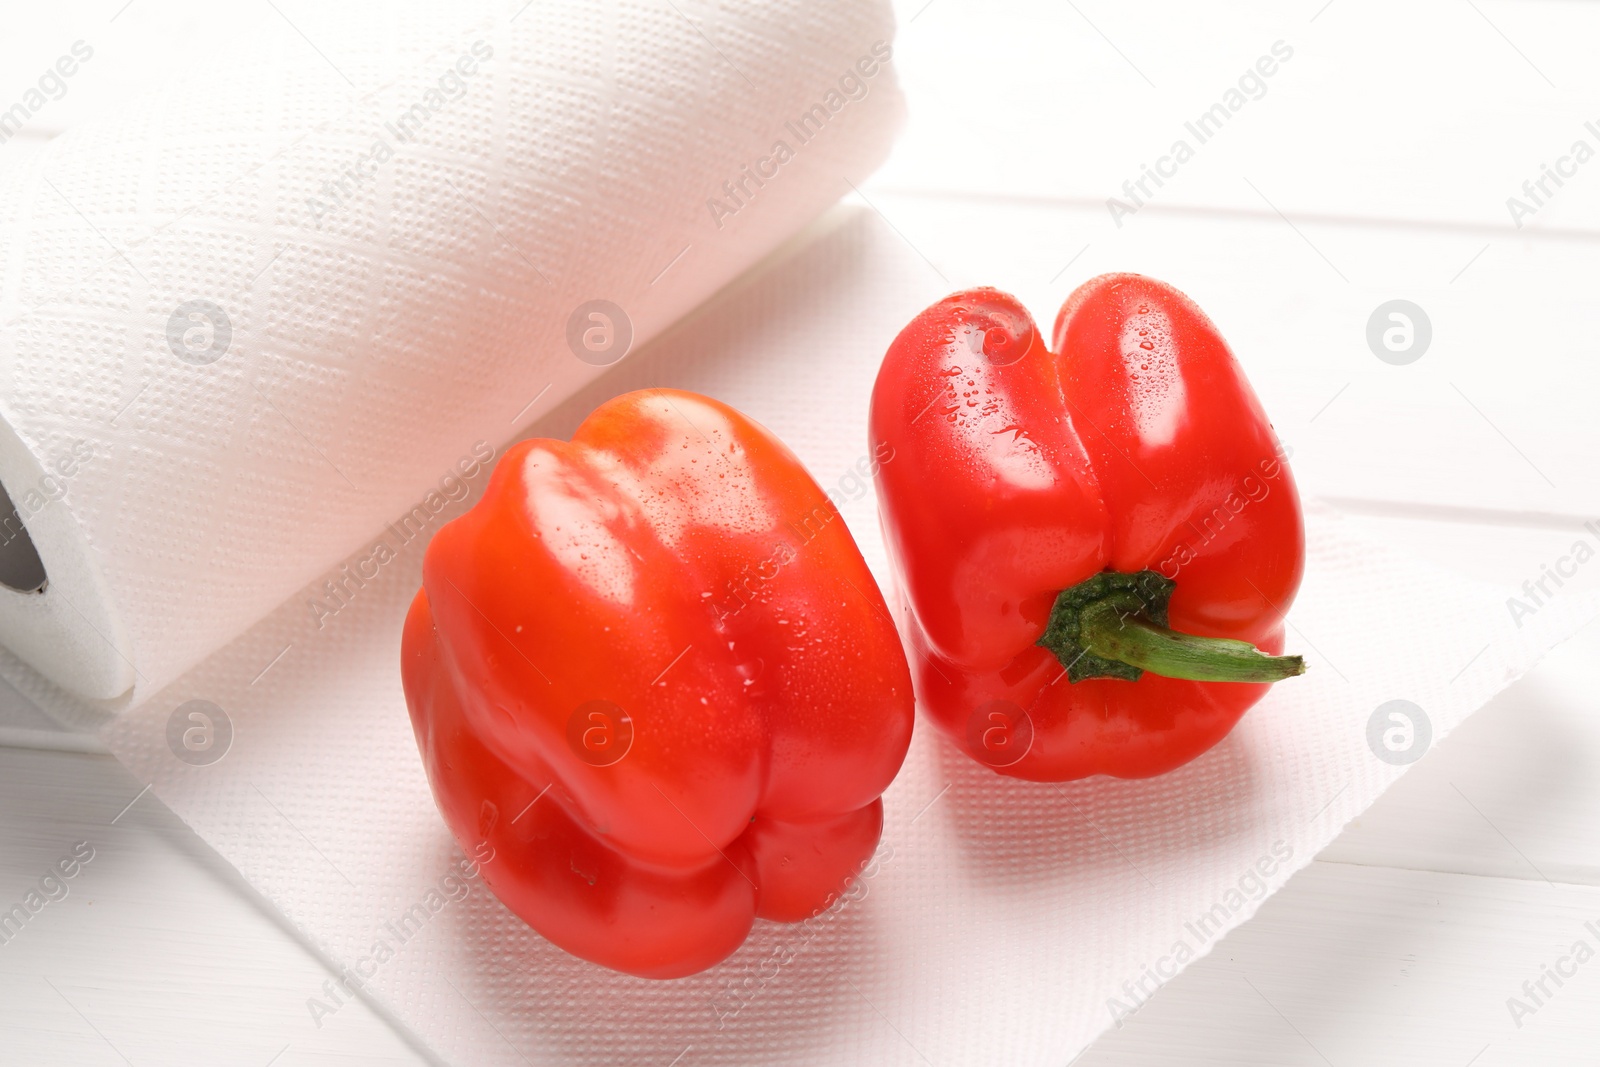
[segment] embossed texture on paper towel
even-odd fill
[[[887,56],[893,23],[884,3],[475,2],[440,5],[328,5],[304,16],[307,32],[242,43],[111,120],[88,124],[0,171],[0,482],[24,487],[75,447],[92,451],[60,497],[27,521],[51,579],[43,595],[0,590],[0,640],[61,685],[89,696],[136,703],[231,638],[402,512],[478,438],[500,441],[614,362],[568,346],[570,317],[596,300],[620,311],[634,347],[660,331],[841,196],[885,156],[903,107]]]

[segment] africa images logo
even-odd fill
[[[1264,900],[1272,889],[1272,877],[1285,867],[1293,856],[1293,846],[1280,839],[1272,843],[1268,852],[1262,855],[1203,912],[1183,924],[1184,934],[1172,944],[1168,952],[1149,964],[1143,965],[1139,975],[1122,983],[1122,996],[1113,995],[1107,999],[1107,1008],[1116,1027],[1120,1028],[1126,1018],[1140,1009],[1165,981],[1173,977],[1211,942],[1226,933],[1235,917],[1246,913],[1250,902]]]
[[[49,103],[60,99],[66,95],[69,87],[67,81],[77,73],[82,63],[87,63],[95,54],[94,48],[81,39],[70,46],[70,54],[61,55],[54,64],[39,75],[34,86],[26,90],[18,101],[0,113],[0,144],[4,144],[17,134]]]
[[[828,122],[851,102],[863,100],[870,92],[870,82],[891,59],[892,47],[880,39],[871,46],[870,53],[861,57],[841,74],[835,86],[829,88],[820,100],[793,120],[783,123],[784,129],[794,143],[779,137],[774,141],[767,155],[741,167],[739,175],[723,183],[720,196],[709,197],[705,203],[718,230],[724,226],[724,220],[742,210],[768,182],[778,177],[781,168],[796,157],[798,148],[804,146],[821,134]]]

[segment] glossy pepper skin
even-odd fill
[[[1217,328],[1192,301],[1168,284],[1134,274],[1107,274],[1083,284],[1062,306],[1049,344],[1016,298],[990,288],[956,293],[925,310],[900,333],[886,354],[871,401],[872,445],[893,449],[894,460],[877,472],[882,523],[898,583],[919,698],[928,714],[968,753],[1005,775],[1057,782],[1098,774],[1142,778],[1171,770],[1214,746],[1267,690],[1268,683],[1171,677],[1096,658],[1134,630],[1233,639],[1201,651],[1282,678],[1304,670],[1298,657],[1267,658],[1284,647],[1284,617],[1301,580],[1304,550],[1302,518],[1294,482],[1261,406]],[[1104,591],[1107,583],[1152,590],[1148,603],[1119,592],[1094,649],[1053,640],[1065,590]]]
[[[756,917],[795,922],[825,908],[865,864],[880,838],[882,793],[905,758],[913,723],[912,686],[902,647],[881,594],[838,513],[794,455],[764,428],[723,404],[691,393],[653,389],[614,398],[592,413],[569,441],[529,440],[507,451],[478,504],[438,532],[424,556],[423,581],[404,626],[402,674],[411,718],[436,801],[457,841],[469,855],[489,854],[481,872],[491,890],[540,934],[575,955],[633,975],[664,979],[702,971],[740,946]]]

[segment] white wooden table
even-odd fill
[[[1585,5],[1469,0],[1396,6],[1352,0],[1287,5],[1047,4],[908,0],[896,58],[914,113],[895,158],[863,190],[868,203],[953,286],[988,282],[1015,290],[1044,318],[1075,283],[1103,269],[1137,269],[1178,281],[1229,327],[1307,487],[1342,503],[1365,533],[1504,588],[1509,598],[1566,552],[1600,510],[1594,269],[1600,231],[1600,163],[1578,168],[1516,226],[1507,201],[1562,158],[1600,112],[1592,45],[1600,36],[1600,13]],[[1600,704],[1600,627],[1591,627],[1456,732],[1246,924],[1080,1059],[1079,1064],[1498,1064],[1595,1062],[1600,1046],[1600,960],[1572,956],[1578,940],[1600,954]],[[94,851],[55,899],[0,945],[0,1064],[429,1063],[401,1032],[358,1001],[315,1026],[304,1004],[332,974],[228,867],[94,744],[62,733],[14,694],[0,692],[0,913],[19,901],[81,841]],[[162,76],[163,67],[257,13],[219,15],[187,0],[84,1],[8,14],[0,52],[0,108],[8,105],[77,40],[93,41],[95,56],[1,153],[21,152]],[[1433,326],[1432,351],[1406,368],[1379,361],[1363,336],[1372,309],[1396,297],[1424,306]],[[1281,41],[1292,53],[1183,164],[1160,162],[1191,121],[1217,103]],[[289,32],[305,0],[281,0],[252,32]],[[1133,201],[1146,165],[1174,172]],[[1599,565],[1579,571],[1564,589],[1600,587]],[[1108,196],[1138,209],[1113,222]]]

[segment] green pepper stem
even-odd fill
[[[1110,600],[1089,605],[1082,611],[1079,642],[1093,654],[1163,676],[1198,681],[1271,683],[1305,673],[1303,656],[1271,656],[1245,641],[1197,636],[1175,631],[1132,613],[1123,612]]]

